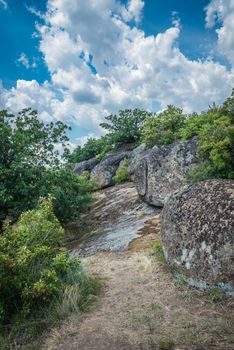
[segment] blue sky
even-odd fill
[[[106,115],[128,107],[138,107],[156,111],[163,108],[170,103],[183,107],[186,112],[203,109],[215,100],[219,103],[228,96],[234,83],[233,63],[234,59],[234,39],[232,34],[234,29],[234,7],[233,0],[131,0],[127,1],[107,0],[96,1],[66,0],[32,1],[0,0],[0,24],[1,46],[0,69],[1,92],[0,101],[1,107],[7,108],[15,112],[22,107],[31,106],[38,109],[40,117],[46,121],[57,119],[62,120],[72,125],[72,142],[83,142],[77,138],[102,134],[98,124]]]

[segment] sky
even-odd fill
[[[1,43],[0,66],[0,107],[16,113],[23,108],[30,107],[38,110],[39,116],[45,122],[60,120],[72,126],[71,136],[71,146],[84,143],[88,137],[100,136],[104,131],[98,125],[108,115],[126,108],[141,108],[155,112],[162,110],[170,103],[183,108],[185,113],[204,110],[215,101],[218,105],[229,96],[234,85],[234,0],[84,0],[0,0],[0,35]]]

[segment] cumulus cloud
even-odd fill
[[[220,24],[220,28],[216,29],[216,32],[218,36],[218,49],[221,54],[226,56],[232,65],[234,64],[234,0],[212,0],[206,9],[206,26],[212,28],[216,24]]]
[[[22,80],[18,81],[16,87],[10,90],[3,90],[2,99],[8,109],[17,110],[26,106],[31,106],[38,109],[43,120],[53,118],[65,121],[71,120],[83,128],[89,129],[90,134],[100,135],[102,132],[99,126],[105,115],[116,112],[120,109],[138,107],[151,110],[156,103],[160,108],[165,108],[168,103],[183,107],[186,112],[198,111],[204,109],[215,100],[219,104],[229,95],[234,83],[234,71],[217,62],[210,60],[191,60],[182,53],[179,47],[180,32],[181,28],[177,12],[173,14],[174,23],[165,32],[154,35],[147,35],[137,25],[141,19],[144,1],[140,0],[130,0],[125,7],[115,0],[86,1],[76,0],[48,0],[47,11],[43,17],[43,23],[36,26],[40,37],[40,48],[51,77],[51,81],[40,85],[35,81],[28,82]],[[208,7],[206,11],[206,19],[210,26],[219,18],[226,30],[230,31],[231,25],[226,24],[224,10],[215,12]],[[223,7],[227,1],[231,4],[233,0],[224,0]],[[210,6],[216,4],[213,0]]]
[[[8,5],[6,1],[4,0],[0,0],[0,6],[4,6],[3,7],[6,11],[8,9]]]

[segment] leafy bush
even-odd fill
[[[11,349],[18,340],[20,344],[34,341],[43,330],[58,323],[72,312],[82,311],[86,310],[92,301],[96,298],[100,291],[100,283],[97,279],[86,274],[78,258],[70,258],[66,249],[61,248],[64,232],[52,210],[52,198],[41,199],[37,209],[23,213],[18,221],[14,226],[10,226],[8,222],[5,223],[3,233],[0,238],[0,349]]]
[[[123,166],[119,167],[116,172],[115,176],[113,178],[116,183],[119,184],[130,180],[130,177],[128,172],[128,168],[127,166],[128,164],[127,160],[125,160]]]
[[[75,176],[63,163],[61,158],[67,156],[68,152],[66,145],[68,139],[66,135],[67,126],[60,122],[46,124],[39,120],[37,112],[30,109],[25,109],[15,116],[10,114],[5,111],[0,111],[0,176],[1,180],[0,185],[0,231],[3,220],[7,217],[12,217],[15,221],[23,211],[35,208],[40,196],[46,196],[51,192],[55,198],[55,210],[58,217],[62,222],[75,218],[86,205],[90,197],[88,193],[89,189],[89,184],[82,179]],[[60,155],[56,148],[57,143],[62,144],[64,153]]]
[[[156,116],[147,116],[143,124],[142,131],[142,135],[141,139],[143,143],[146,143],[150,148],[156,144],[169,144],[175,142],[180,136],[180,132],[185,122],[185,117],[182,113],[182,109],[169,105],[166,110],[160,113]]]
[[[39,204],[39,208],[22,214],[17,224],[10,226],[9,223],[5,223],[3,233],[0,237],[0,279],[1,311],[2,319],[5,323],[10,321],[13,315],[21,312],[23,316],[27,316],[34,310],[50,303],[54,298],[59,296],[66,286],[72,284],[77,280],[80,262],[77,258],[71,259],[65,249],[60,248],[64,232],[52,210],[52,198],[46,199],[42,199]]]
[[[142,124],[146,117],[149,113],[146,111],[139,109],[126,109],[119,111],[119,115],[110,115],[105,118],[108,122],[101,123],[100,126],[109,131],[108,137],[111,143],[118,145],[126,143],[132,143],[136,142],[140,139],[141,131]]]
[[[78,219],[81,213],[85,212],[89,208],[92,201],[92,196],[91,192],[95,189],[96,185],[95,185],[94,181],[88,179],[89,174],[85,173],[79,176],[72,172],[65,169],[54,171],[47,171],[45,175],[45,183],[44,192],[42,188],[41,195],[44,196],[48,196],[48,194],[51,194],[53,198],[54,213],[59,219],[61,223],[67,223]]]
[[[188,178],[191,183],[207,179],[218,178],[234,178],[234,127],[231,115],[230,116],[207,115],[203,114],[195,118],[193,117],[189,118],[184,129],[181,134],[186,138],[194,135],[198,135],[198,156],[201,162],[202,163],[193,168]]]

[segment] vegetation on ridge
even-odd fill
[[[187,140],[197,136],[198,140],[198,157],[201,163],[192,169],[187,181],[191,183],[207,179],[218,178],[234,178],[234,89],[232,95],[220,106],[212,105],[207,111],[185,115],[182,109],[174,106],[170,105],[163,111],[156,115],[143,110],[124,110],[119,112],[119,115],[113,115],[106,117],[107,122],[99,124],[110,132],[99,140],[91,139],[82,147],[78,147],[73,153],[69,161],[78,162],[81,158],[84,160],[81,155],[85,155],[85,160],[95,156],[100,160],[107,151],[118,148],[121,144],[132,143],[137,146],[139,142],[145,143],[149,147],[156,145],[165,145],[173,143],[179,140]],[[89,147],[92,145],[99,145],[101,148]],[[100,158],[98,155],[102,146],[102,150]]]

